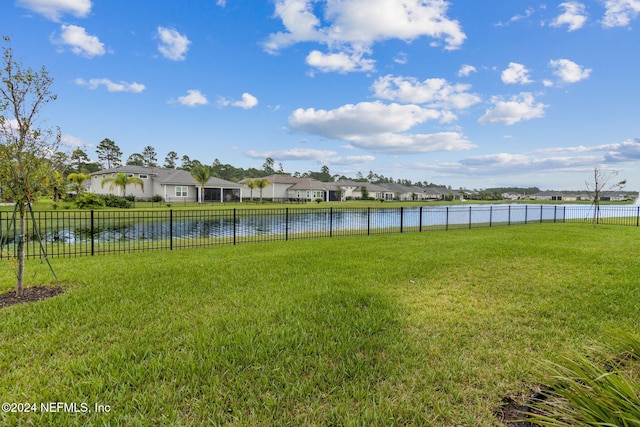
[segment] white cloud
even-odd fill
[[[174,29],[171,29],[160,26],[157,29],[158,37],[160,38],[160,42],[158,46],[158,49],[165,58],[172,60],[184,60],[190,44],[191,42],[186,36],[181,34]]]
[[[295,132],[312,134],[332,139],[347,141],[354,147],[380,152],[407,153],[459,150],[474,147],[462,134],[454,132],[446,132],[435,134],[407,134],[401,133],[429,120],[441,119],[446,115],[434,109],[428,109],[415,105],[386,104],[378,101],[346,105],[333,110],[297,109],[289,116],[289,126]]]
[[[90,0],[18,0],[17,4],[25,8],[33,11],[53,21],[58,22],[63,15],[68,13],[74,16],[81,18],[87,16],[91,10],[92,4]]]
[[[640,0],[606,0],[605,3],[606,12],[602,22],[604,27],[616,27],[629,25],[630,21],[636,18],[636,17],[640,12]]]
[[[394,62],[399,64],[403,65],[408,63],[408,57],[407,53],[403,52],[399,52],[393,59]]]
[[[364,155],[362,156],[339,156],[333,157],[326,159],[326,163],[334,165],[349,165],[367,163],[375,160],[375,157],[370,155]]]
[[[545,110],[548,106],[535,101],[534,97],[531,93],[525,92],[512,97],[508,100],[498,97],[492,97],[493,108],[486,111],[484,115],[477,121],[482,124],[491,123],[503,123],[507,125],[511,125],[523,120],[528,120],[543,117]]]
[[[63,25],[61,27],[61,33],[59,38],[52,39],[55,44],[61,44],[70,46],[72,52],[78,55],[88,57],[101,56],[105,54],[104,44],[95,36],[87,34],[85,28],[73,25]]]
[[[179,97],[177,101],[181,104],[189,107],[193,107],[203,105],[207,105],[208,101],[205,95],[198,90],[188,90],[187,95]]]
[[[250,150],[245,153],[252,158],[264,159],[265,157],[269,157],[280,160],[321,160],[337,155],[335,151],[311,149],[305,148],[295,148],[290,150],[270,151],[260,151]]]
[[[458,22],[447,17],[448,2],[440,0],[353,0],[349,1],[329,0],[275,0],[275,16],[281,19],[286,31],[271,33],[263,45],[266,52],[275,53],[284,48],[300,42],[315,42],[329,46],[330,52],[325,54],[314,53],[308,61],[318,61],[325,71],[332,71],[332,67],[342,72],[353,71],[348,67],[358,64],[353,70],[358,71],[371,66],[371,60],[362,60],[362,54],[368,53],[373,45],[378,42],[391,39],[400,39],[407,42],[425,36],[444,41],[445,49],[458,49],[462,44],[466,37]],[[316,11],[324,11],[321,16],[316,16]]]
[[[552,157],[540,158],[530,154],[497,153],[481,156],[472,157],[464,159],[459,162],[466,174],[485,175],[493,175],[497,173],[511,175],[516,174],[524,174],[533,172],[540,173],[547,171],[553,171],[554,173],[581,170],[590,170],[601,158],[594,156],[562,157]]]
[[[319,135],[330,138],[350,140],[355,136],[372,135],[390,132],[399,132],[407,130],[416,125],[427,121],[441,118],[441,114],[437,111],[432,109],[425,109],[416,105],[385,104],[376,100],[376,102],[364,102],[357,104],[349,104],[333,110],[299,109],[295,110],[289,118],[289,124],[294,131]]]
[[[563,173],[579,173],[586,177],[593,173],[594,165],[607,165],[619,167],[620,163],[634,163],[640,160],[640,138],[626,140],[622,143],[606,144],[595,146],[556,147],[541,149],[526,153],[498,153],[469,157],[453,163],[425,163],[403,164],[403,169],[412,168],[424,170],[431,170],[444,176],[458,176],[462,177],[479,176],[503,176],[514,177],[534,174],[542,177],[550,172],[554,174]]]
[[[503,174],[522,174],[534,172],[543,173],[547,171],[560,172],[568,172],[579,171],[592,172],[594,165],[626,163],[640,161],[640,139],[630,139],[621,143],[587,147],[583,146],[577,147],[562,147],[539,150],[533,153],[518,154],[502,153],[471,157],[460,161],[459,164],[466,174],[494,174],[498,171]],[[602,154],[553,156],[539,157],[538,153],[593,153],[602,152]]]
[[[86,86],[90,89],[96,89],[101,86],[103,86],[110,92],[126,92],[139,93],[145,90],[145,85],[134,82],[130,83],[124,82],[122,81],[118,82],[114,82],[109,79],[105,78],[101,78],[86,80],[79,78],[75,80],[76,84],[83,86]]]
[[[553,73],[559,78],[561,83],[575,83],[588,78],[592,70],[591,69],[587,69],[567,59],[559,59],[549,61],[549,66],[554,69]]]
[[[427,79],[421,82],[414,78],[410,77],[405,77],[388,75],[378,78],[374,83],[372,88],[376,97],[383,99],[405,103],[426,104],[435,108],[442,108],[465,109],[481,101],[480,97],[474,94],[467,93],[471,86],[464,84],[451,84],[444,79],[440,78],[435,78]]]
[[[240,101],[234,101],[221,97],[218,99],[217,104],[220,107],[230,106],[239,107],[245,109],[250,109],[258,105],[258,99],[254,96],[248,93],[243,93]]]
[[[464,64],[460,69],[457,74],[461,77],[465,77],[477,71],[476,67],[470,65]]]
[[[460,133],[456,132],[441,132],[433,134],[411,134],[383,133],[371,136],[352,137],[350,141],[352,145],[358,148],[379,152],[401,154],[408,154],[465,150],[477,147]]]
[[[640,137],[633,139],[629,139],[621,143],[605,144],[594,146],[557,147],[535,150],[536,153],[587,153],[604,152],[603,157],[598,161],[615,163],[622,162],[630,162],[640,160]]]
[[[615,144],[610,147],[610,149],[605,156],[605,160],[611,162],[621,162],[636,161],[640,160],[640,138],[626,140],[620,144]]]
[[[252,95],[248,93],[244,93],[243,92],[241,101],[237,101],[231,104],[234,106],[239,107],[245,109],[250,109],[258,105],[258,99]]]
[[[362,58],[362,53],[348,54],[344,52],[337,53],[325,54],[316,50],[309,53],[306,59],[307,64],[318,69],[323,72],[342,72],[340,73],[359,71],[372,71],[374,68],[375,60],[367,59]]]
[[[523,14],[519,14],[515,15],[509,19],[505,24],[505,22],[501,22],[495,25],[500,27],[509,25],[510,24],[530,17],[534,14],[535,10],[533,8],[529,7],[528,7]]]
[[[69,147],[81,147],[85,146],[85,145],[81,139],[77,137],[70,135],[66,134],[62,134],[60,140],[61,144],[62,144]]]
[[[533,82],[529,77],[529,72],[524,65],[518,63],[510,62],[507,69],[503,70],[501,77],[502,81],[506,84],[527,84]]]
[[[245,152],[249,157],[257,159],[263,159],[269,157],[279,160],[289,160],[293,161],[300,160],[309,160],[324,164],[342,165],[359,164],[369,162],[375,160],[375,157],[370,155],[356,156],[337,156],[337,152],[329,150],[323,150],[300,148],[295,148],[290,150],[270,151],[256,151],[252,150]]]
[[[585,7],[583,4],[576,1],[570,1],[559,4],[559,7],[564,8],[564,12],[551,22],[551,26],[558,27],[564,25],[568,25],[568,31],[573,31],[583,27],[587,20],[587,16],[585,12]]]
[[[221,7],[225,7],[226,5],[226,0],[217,0],[216,3],[217,5]]]

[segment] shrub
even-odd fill
[[[130,208],[134,205],[132,203],[129,199],[113,195],[101,195],[102,199],[104,200],[105,206],[109,207],[118,208],[124,208],[122,209]]]
[[[105,202],[103,198],[95,194],[91,193],[85,193],[74,198],[74,202],[77,207],[81,209],[92,209],[101,208],[105,206]]]
[[[152,196],[151,201],[152,202],[156,202],[156,203],[165,201],[164,200],[164,199],[161,195],[157,194],[156,194]]]
[[[535,413],[530,413],[527,421],[541,425],[562,427],[577,425],[636,426],[640,425],[640,338],[625,331],[613,335],[618,348],[617,356],[599,355],[588,357],[581,355],[565,358],[559,362],[545,362],[550,376],[554,381],[546,386],[541,398],[532,404]]]
[[[132,202],[132,203],[136,201],[136,197],[134,195],[130,194],[125,196],[124,195],[124,200],[125,199],[130,202]]]
[[[324,200],[321,198],[316,198],[315,201],[315,202],[319,204]]]

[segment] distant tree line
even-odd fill
[[[270,157],[266,158],[261,169],[236,167],[230,164],[222,163],[217,157],[210,166],[196,159],[192,159],[187,155],[180,156],[177,152],[171,151],[166,155],[162,164],[158,160],[158,154],[154,147],[150,146],[144,147],[141,152],[132,153],[123,163],[123,154],[119,146],[111,139],[105,138],[96,147],[96,153],[97,161],[92,161],[86,151],[80,148],[75,149],[70,155],[59,153],[61,160],[66,166],[65,175],[76,173],[89,174],[102,169],[108,169],[124,165],[132,165],[148,167],[159,167],[177,169],[188,171],[198,168],[208,168],[210,176],[234,182],[247,178],[261,178],[274,174],[285,174],[284,168],[281,162],[276,166],[274,159]],[[331,174],[328,166],[324,165],[319,171],[295,172],[290,175],[295,177],[310,178],[324,182],[331,182],[339,180],[348,180],[373,184],[388,183],[396,183],[408,186],[431,187],[443,187],[443,185],[422,181],[413,182],[407,179],[396,179],[375,173],[370,170],[366,176],[359,171],[354,178],[343,175]]]
[[[132,165],[148,167],[161,167],[195,172],[196,176],[204,176],[215,177],[229,181],[234,182],[249,178],[254,180],[275,174],[286,174],[282,163],[275,164],[274,158],[266,157],[261,169],[237,167],[227,163],[223,163],[217,158],[209,165],[185,155],[180,156],[177,152],[171,151],[167,153],[162,163],[158,161],[159,156],[153,146],[145,146],[142,151],[131,154],[123,163],[123,153],[116,143],[109,138],[105,138],[96,146],[95,153],[98,161],[92,161],[87,153],[82,148],[77,148],[68,156],[62,153],[57,154],[59,162],[65,165],[63,175],[76,174],[84,174],[88,180],[88,174],[103,169],[107,169],[124,165]],[[366,175],[358,171],[354,177],[330,173],[328,165],[323,165],[319,171],[293,172],[292,176],[302,178],[310,178],[323,182],[333,182],[339,180],[350,180],[356,182],[375,184],[395,183],[407,186],[427,187],[446,187],[452,194],[459,193],[468,199],[483,200],[502,200],[504,193],[516,193],[525,196],[537,193],[541,191],[539,187],[498,187],[472,191],[460,189],[456,191],[449,186],[425,181],[412,181],[407,179],[388,177],[369,170]],[[78,177],[74,176],[74,186],[78,187]]]

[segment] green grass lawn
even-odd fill
[[[524,398],[541,380],[538,361],[606,341],[608,333],[616,329],[638,330],[640,323],[639,228],[572,224],[536,224],[498,228],[292,241],[51,260],[67,292],[52,299],[0,309],[0,394],[2,402],[37,403],[38,413],[0,413],[0,425],[236,425],[240,426],[311,425],[385,426],[389,425],[496,426],[503,397]],[[50,284],[53,278],[46,264],[29,260],[26,278],[30,284]],[[87,403],[89,412],[42,413],[41,402]],[[12,264],[0,261],[0,291],[10,290],[15,278]],[[110,406],[108,412],[95,412],[95,404]]]

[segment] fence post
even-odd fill
[[[419,232],[422,232],[422,228],[423,212],[423,208],[424,207],[420,206],[419,211]]]
[[[233,208],[233,218],[232,222],[233,238],[233,245],[236,245],[237,241],[236,242],[237,236],[237,217],[236,208]]]
[[[94,227],[94,211],[93,208],[90,212],[90,226],[91,246],[91,256],[94,256],[95,252],[94,241],[95,240],[94,235],[95,228]]]
[[[285,241],[288,241],[289,220],[289,219],[289,207],[285,208]]]
[[[525,226],[527,224],[528,216],[528,205],[525,205],[525,215],[524,222]]]
[[[554,218],[553,222],[556,223],[557,211],[557,205],[554,205]]]
[[[508,224],[510,227],[511,223],[511,205],[509,205],[508,208]]]
[[[490,205],[490,213],[489,211],[490,215],[489,222],[489,227],[492,227],[492,213],[493,207],[494,206]]]
[[[540,223],[544,222],[543,221],[543,205],[540,205]]]
[[[400,233],[403,233],[403,217],[404,209],[402,206],[400,209]]]
[[[637,209],[637,215],[636,226],[640,226],[640,205]]]
[[[469,229],[473,228],[472,227],[472,208],[473,207],[469,206]]]
[[[371,209],[369,206],[367,209],[367,235],[370,235],[370,217]]]
[[[330,210],[329,233],[329,237],[332,237],[332,233],[333,217],[333,207],[331,207]]]
[[[449,206],[447,206],[446,209],[445,227],[445,231],[448,231],[449,227]]]
[[[173,211],[171,208],[169,211],[169,232],[170,246],[170,250],[173,250]]]

